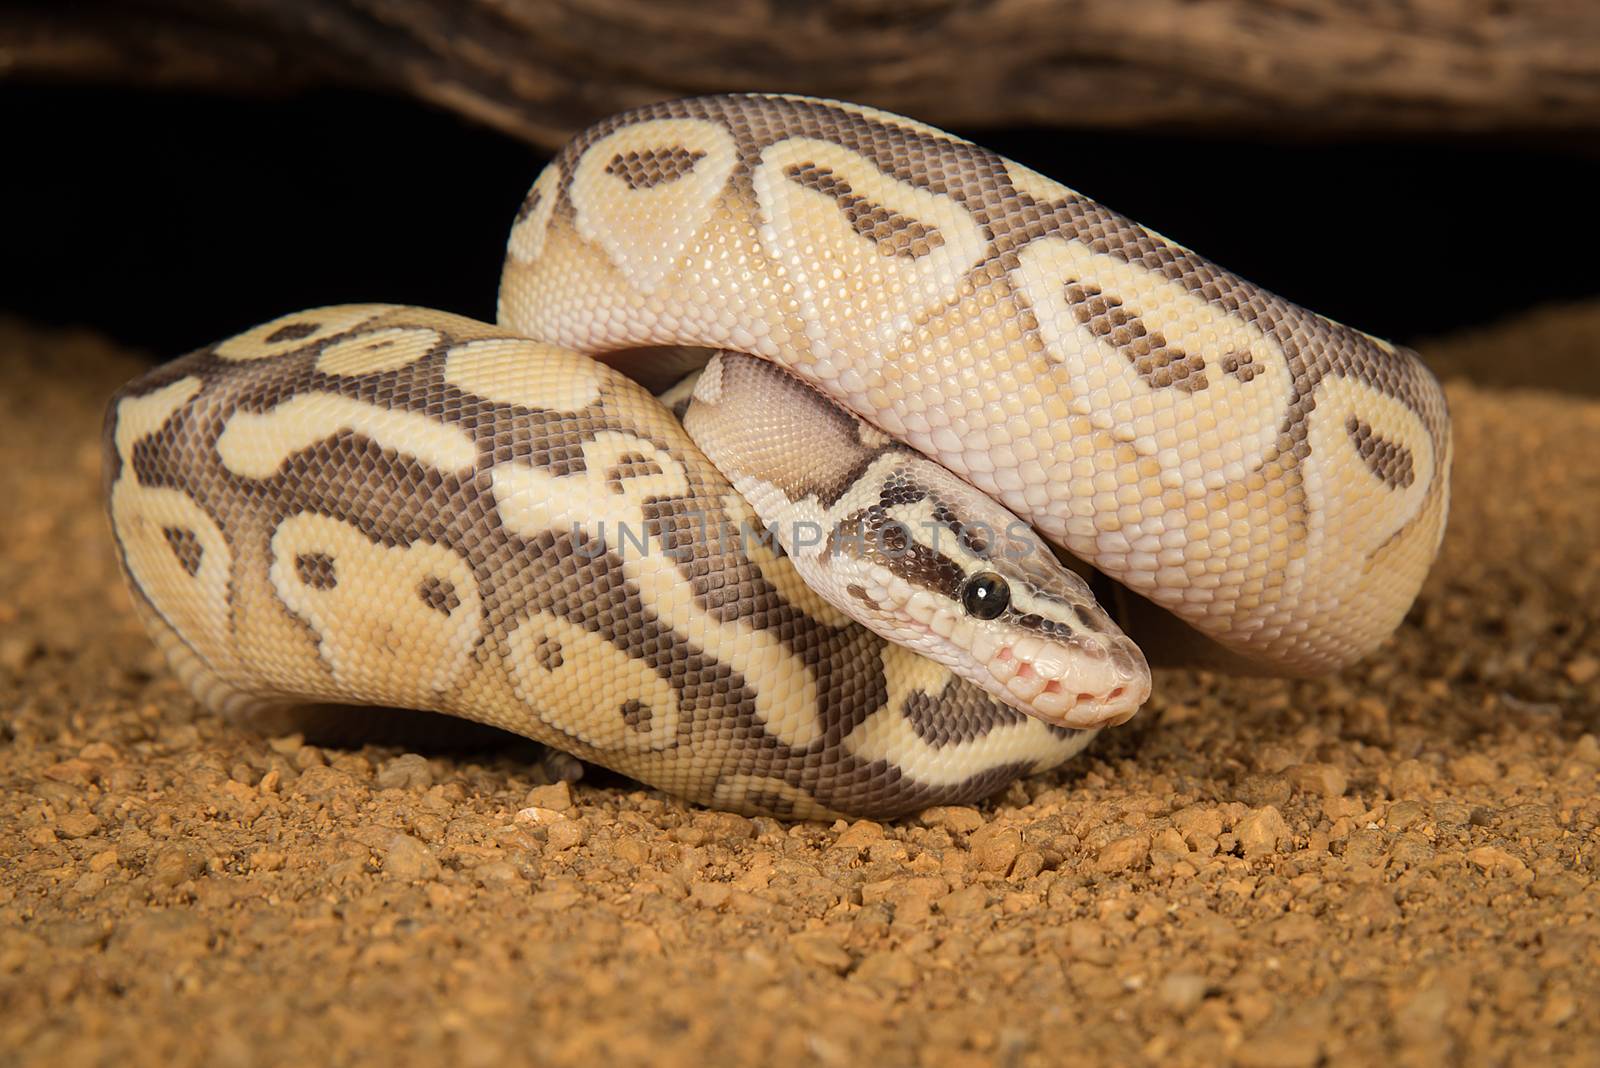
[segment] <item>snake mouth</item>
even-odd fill
[[[996,650],[985,663],[991,680],[1003,687],[1005,698],[1017,708],[1045,722],[1068,728],[1091,729],[1120,725],[1132,717],[1150,695],[1151,683],[1148,668],[1136,647],[1124,637],[1109,650],[1098,647],[1077,649],[1028,637]]]
[[[1130,719],[1149,697],[1153,683],[1144,656],[1132,639],[1120,633],[1080,635],[1066,641],[1033,634],[1013,636],[943,606],[939,599],[880,568],[864,591],[864,601],[879,610],[876,616],[856,617],[884,636],[948,666],[998,700],[1040,721],[1069,729],[1095,729],[1118,725]]]

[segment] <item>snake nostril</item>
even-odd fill
[[[1123,695],[1126,687],[1118,686],[1111,691],[1107,696],[1108,699],[1115,699]]]

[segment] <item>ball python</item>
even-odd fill
[[[503,727],[700,803],[786,817],[897,816],[932,804],[968,801],[1075,755],[1099,726],[1125,720],[1149,694],[1145,649],[1286,675],[1332,671],[1368,653],[1399,624],[1436,553],[1448,509],[1449,421],[1440,388],[1415,354],[1295,306],[1040,174],[931,126],[858,105],[788,96],[726,95],[656,104],[607,119],[578,135],[538,176],[510,229],[495,327],[430,309],[358,304],[291,313],[144,374],[111,399],[105,433],[107,503],[117,548],[139,614],[178,675],[207,707],[262,723],[290,708],[323,704],[424,708]],[[703,369],[655,400],[639,381],[665,384],[697,364]],[[1114,623],[1079,572],[1116,608]]]

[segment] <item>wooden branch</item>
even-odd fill
[[[1263,130],[1300,136],[1415,133],[1580,134],[1600,131],[1600,5],[1589,0],[733,0],[159,0],[76,4],[39,0],[0,12],[0,78],[174,84],[266,92],[319,84],[350,84],[406,93],[547,147],[606,113],[666,97],[738,89],[793,91],[858,100],[956,128],[1017,125]]]

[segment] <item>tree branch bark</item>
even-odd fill
[[[217,0],[153,0],[66,5],[37,0],[0,12],[0,77],[13,81],[84,81],[274,92],[335,83],[406,93],[548,148],[605,113],[668,97],[731,90],[777,90],[853,99],[956,128],[1015,125],[1192,128],[1328,137],[1361,134],[1474,133],[1558,136],[1600,132],[1600,5],[1588,0],[737,0]]]

